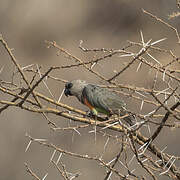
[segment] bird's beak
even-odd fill
[[[70,94],[69,88],[68,90],[67,87],[64,91],[65,96],[67,96],[67,98]]]

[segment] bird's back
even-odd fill
[[[104,88],[91,84],[89,84],[84,88],[83,95],[87,97],[88,100],[94,107],[101,108],[107,111],[111,112],[120,111],[118,110],[122,111],[124,110],[126,105],[117,94],[106,88]]]

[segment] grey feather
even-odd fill
[[[103,88],[99,86],[93,84],[89,84],[84,81],[80,80],[73,80],[65,85],[65,93],[68,97],[68,95],[72,96],[76,96],[81,103],[85,104],[84,102],[84,98],[86,98],[91,105],[98,111],[100,112],[100,110],[104,111],[105,112],[109,115],[116,114],[121,116],[127,114],[126,109],[126,104],[122,100],[119,95],[113,92],[107,88]],[[131,115],[123,119],[131,125],[133,124],[134,117]]]

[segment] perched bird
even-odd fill
[[[107,88],[103,88],[97,85],[87,83],[86,81],[80,80],[74,80],[65,84],[65,90],[64,92],[66,96],[74,96],[83,104],[89,107],[89,108],[94,115],[98,115],[96,114],[101,113],[108,115],[106,116],[110,116],[114,114],[120,115],[122,116],[127,114],[126,109],[126,105],[118,95]],[[130,125],[131,125],[135,124],[133,123],[134,117],[131,115],[128,116],[123,119]]]

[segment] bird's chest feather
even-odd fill
[[[97,110],[90,104],[86,98],[84,98],[84,103],[88,108],[89,106],[89,108],[96,116],[98,114]]]

